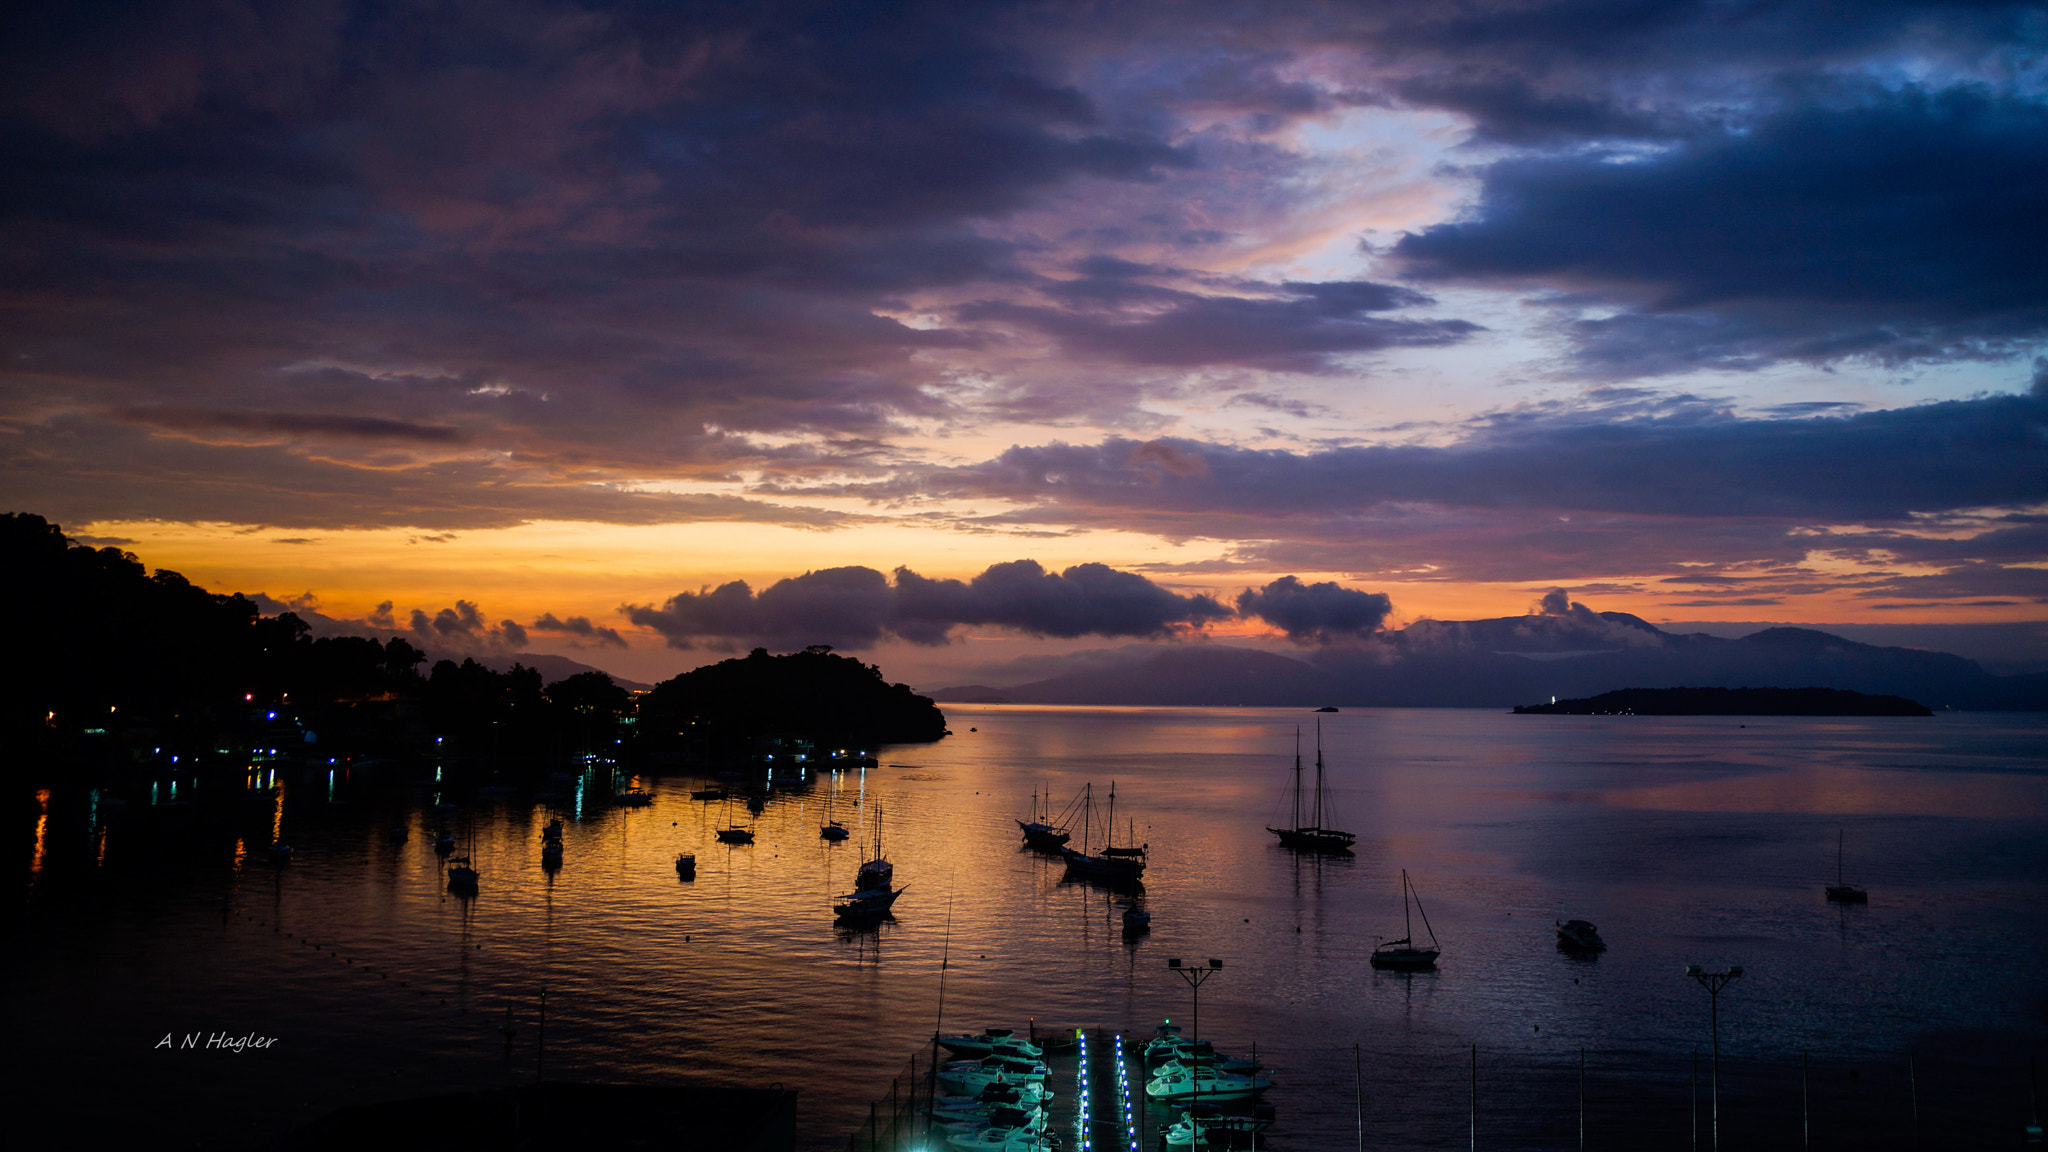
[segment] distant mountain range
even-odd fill
[[[1736,639],[1664,632],[1639,617],[1572,604],[1568,612],[1474,621],[1424,621],[1353,644],[1321,648],[1297,658],[1214,644],[1176,644],[1136,650],[1122,666],[1105,666],[1099,656],[1080,670],[1011,686],[961,685],[932,693],[941,702],[1110,705],[1508,707],[1632,688],[1719,687],[1820,687],[1907,697],[1939,710],[2048,710],[2048,674],[1996,676],[1966,658],[1945,653],[1859,643],[1809,628],[1773,627]]]

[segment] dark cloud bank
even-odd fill
[[[2048,114],[2027,76],[2047,37],[2036,4],[1411,3],[1099,5],[378,5],[320,1],[293,5],[17,5],[0,35],[0,482],[22,502],[72,521],[141,517],[326,528],[400,526],[440,531],[554,518],[640,523],[734,518],[814,526],[843,522],[825,512],[635,491],[630,480],[885,471],[905,422],[977,420],[976,372],[1020,340],[1053,344],[1075,371],[1032,392],[1031,416],[1059,425],[1099,410],[1112,378],[1126,408],[1219,370],[1340,371],[1359,355],[1475,339],[1474,321],[1442,313],[1422,288],[1458,284],[1520,293],[1546,311],[1583,379],[1633,379],[1703,366],[1934,362],[2024,354],[2048,333]],[[1470,215],[1392,241],[1380,281],[1246,283],[1175,270],[1236,237],[1179,212],[1193,201],[1286,211],[1313,164],[1284,145],[1287,129],[1355,106],[1447,110],[1472,123]],[[1987,487],[2032,492],[2033,460],[2002,486],[1957,443],[1954,478],[1920,466],[1824,494],[1824,469],[1781,489],[1750,477],[1788,460],[1799,422],[1737,421],[1668,442],[1683,472],[1674,483],[1612,486],[1589,504],[1675,505],[1713,491],[1758,514],[1947,508]],[[1419,463],[1413,486],[1489,508],[1518,500],[1470,456],[1499,453],[1501,477],[1537,462],[1505,431]],[[1919,451],[1952,430],[1955,412],[1937,406],[1854,427]],[[1647,433],[1590,424],[1574,454],[1611,462]],[[1098,201],[1131,205],[1113,220],[1062,223]],[[1368,458],[1315,455],[1301,470],[1348,468]],[[892,318],[918,296],[934,301],[917,326]],[[1189,449],[1228,472],[1228,451]]]

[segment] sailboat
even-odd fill
[[[1371,954],[1370,963],[1375,968],[1418,970],[1433,968],[1441,950],[1413,888],[1407,872],[1404,868],[1401,874],[1404,902],[1404,926],[1406,933],[1402,939],[1381,942]],[[1420,912],[1431,938],[1431,947],[1418,947],[1412,936],[1411,904],[1414,911]]]
[[[1297,727],[1294,769],[1293,828],[1267,828],[1278,837],[1282,847],[1301,852],[1350,855],[1356,837],[1354,833],[1322,827],[1326,796],[1323,758],[1318,719],[1317,740],[1316,783],[1308,822],[1303,821],[1302,788],[1302,762]]]
[[[856,876],[855,887],[856,892],[879,890],[889,890],[893,879],[893,865],[884,855],[882,843],[882,809],[878,803],[874,808],[874,827],[870,858],[861,864]]]
[[[1837,881],[1835,885],[1826,887],[1826,899],[1830,902],[1845,904],[1864,904],[1868,902],[1867,892],[1861,887],[1846,884],[1843,878],[1843,830],[1838,829]]]
[[[1067,865],[1069,874],[1108,882],[1133,883],[1141,879],[1146,863],[1147,845],[1114,846],[1114,817],[1115,785],[1112,781],[1109,797],[1108,832],[1100,855],[1090,855],[1086,850],[1090,843],[1090,826],[1092,822],[1092,783],[1084,788],[1083,849],[1078,851],[1069,846],[1062,847],[1061,854]]]
[[[1054,818],[1049,811],[1050,794],[1048,789],[1042,800],[1039,793],[1034,790],[1031,822],[1017,821],[1027,846],[1042,852],[1059,854],[1072,836],[1064,826],[1052,822]]]
[[[820,827],[820,838],[829,841],[843,841],[849,838],[850,834],[849,830],[840,822],[831,818],[832,813],[831,800],[828,796],[828,804],[826,816],[826,823]]]
[[[715,835],[718,840],[730,844],[751,844],[754,840],[754,833],[750,828],[737,825],[731,820],[730,801],[728,797],[727,804],[727,826],[716,830]]]

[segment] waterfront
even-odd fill
[[[1228,1050],[1258,1049],[1273,1066],[1276,1150],[1351,1145],[1355,1044],[1374,1147],[1464,1145],[1466,1044],[1478,1043],[1492,1130],[1567,1143],[1577,1050],[1592,1053],[1607,1131],[1682,1148],[1686,1058],[1706,1041],[1706,996],[1680,973],[1685,963],[1747,967],[1722,1002],[1727,1133],[1767,1147],[1783,1129],[1786,1071],[1807,1050],[1831,1077],[1827,1095],[1871,1131],[1901,1133],[1901,1118],[1860,1114],[1896,1104],[1908,1053],[1928,1062],[1923,1105],[1957,1139],[1972,1116],[2026,1103],[2010,1057],[2040,1047],[2048,982],[2037,961],[2048,941],[2048,716],[1980,714],[1882,720],[1511,716],[1462,710],[1364,710],[1323,717],[1336,811],[1360,840],[1355,858],[1300,858],[1276,848],[1263,827],[1284,816],[1292,731],[1314,716],[1276,709],[1066,709],[951,705],[946,741],[883,750],[878,769],[832,775],[769,799],[750,847],[715,843],[726,807],[689,800],[695,776],[650,777],[651,808],[538,804],[520,793],[462,797],[483,891],[464,901],[443,890],[429,789],[322,777],[165,808],[138,794],[113,812],[61,792],[21,804],[26,942],[8,961],[40,1060],[28,1099],[84,1100],[112,1077],[131,1086],[93,1109],[92,1131],[43,1115],[54,1145],[262,1143],[337,1106],[444,1088],[505,1085],[536,1074],[540,987],[547,988],[546,1074],[607,1081],[778,1083],[800,1088],[800,1144],[836,1149],[935,1023],[941,953],[947,954],[946,1030],[1079,1024],[1139,1032],[1189,1006],[1167,957],[1226,960],[1202,994],[1202,1031]],[[1091,779],[1153,850],[1145,882],[1153,932],[1127,942],[1109,893],[1061,881],[1061,866],[1020,849],[1015,824],[1039,789],[1062,801]],[[830,924],[878,806],[903,897],[879,931],[846,933]],[[1434,975],[1375,973],[1364,962],[1377,937],[1400,934],[1399,869],[1413,874],[1446,954]],[[160,1037],[199,1031],[279,1038],[263,1051],[161,1051]],[[1591,962],[1555,950],[1552,919],[1595,920],[1612,949]],[[1867,908],[1826,905],[1837,830],[1846,830],[1850,879],[1871,888]],[[553,810],[568,823],[565,867],[551,877],[539,867],[539,832]],[[817,839],[828,803],[855,836],[836,847]],[[697,880],[679,882],[670,863],[677,850],[698,854]],[[296,848],[288,867],[266,860],[272,830]]]

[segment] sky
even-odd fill
[[[560,653],[649,680],[750,648],[826,643],[931,680],[1071,650],[1167,640],[1309,649],[1420,621],[1522,615],[1552,595],[1657,621],[1985,626],[2048,619],[2048,9],[2039,4],[1611,0],[1061,3],[264,3],[187,1],[10,9],[0,28],[0,503],[223,591],[259,593],[344,628],[406,632],[479,651]]]

